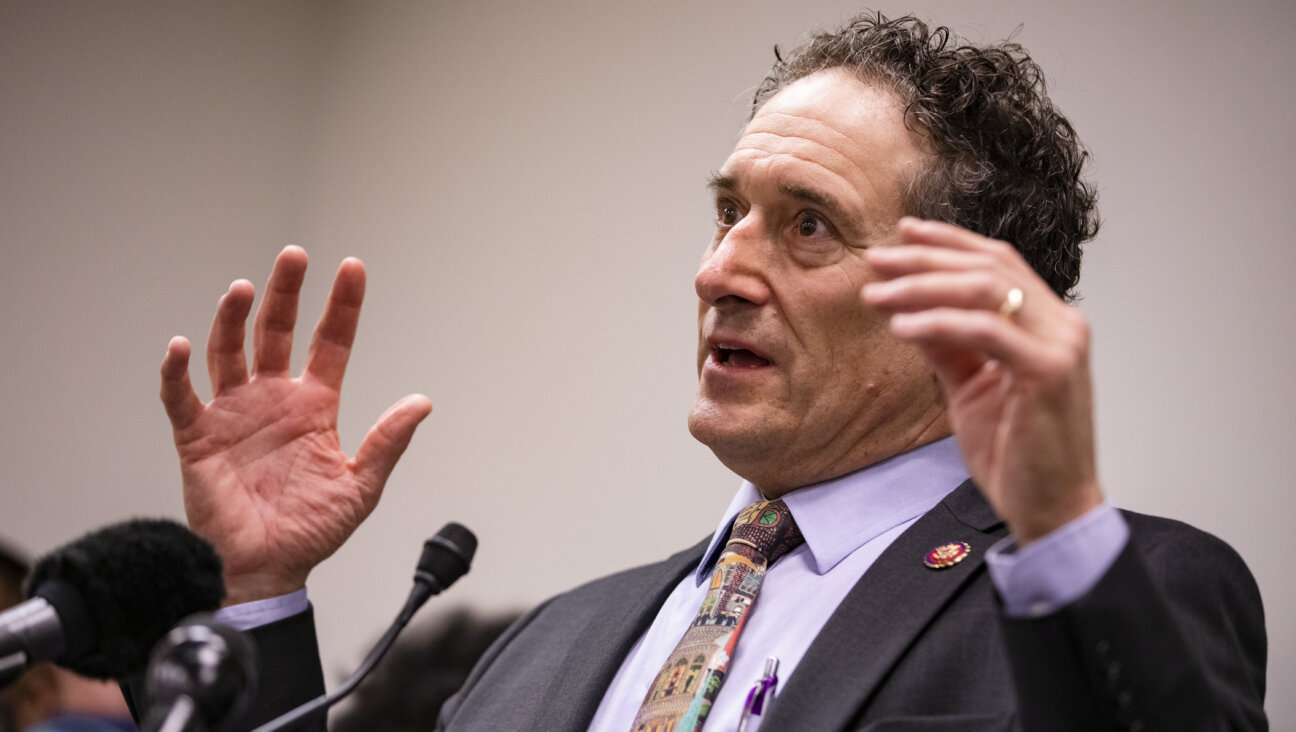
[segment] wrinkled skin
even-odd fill
[[[366,276],[360,260],[348,259],[340,266],[325,310],[315,330],[303,374],[295,378],[288,373],[298,298],[306,267],[306,253],[290,246],[278,256],[254,324],[254,361],[249,374],[243,347],[245,324],[254,295],[251,283],[236,280],[220,300],[209,338],[207,360],[214,398],[205,404],[197,396],[188,377],[189,342],[180,336],[170,342],[162,368],[161,397],[171,422],[181,465],[186,511],[191,529],[212,542],[224,560],[228,604],[270,597],[301,589],[311,569],[333,553],[376,506],[387,478],[420,421],[431,412],[431,403],[422,395],[408,395],[386,411],[367,434],[353,459],[341,451],[337,430],[340,388],[358,323]]]
[[[905,219],[899,223],[903,246],[869,251],[869,262],[883,282],[867,285],[861,294],[866,305],[892,312],[891,329],[897,336],[921,348],[936,372],[946,396],[951,421],[967,465],[985,495],[1020,544],[1025,545],[1099,505],[1103,499],[1095,468],[1092,390],[1089,369],[1090,328],[1081,314],[1058,298],[1009,245],[946,224]],[[1023,307],[1009,319],[999,314],[999,308],[1013,287],[1023,290]]]
[[[802,78],[778,93],[757,112],[713,182],[717,216],[716,232],[694,282],[699,296],[699,392],[690,416],[690,430],[728,466],[770,497],[847,473],[954,432],[975,480],[1021,544],[1028,543],[1098,505],[1102,499],[1094,462],[1088,326],[1079,312],[1058,298],[1012,247],[956,227],[903,217],[905,185],[926,162],[922,140],[903,122],[903,106],[892,93],[838,68]],[[1023,307],[1009,319],[998,309],[1014,287],[1023,291]]]

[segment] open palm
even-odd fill
[[[421,395],[407,396],[388,409],[366,436],[353,459],[341,451],[337,430],[340,390],[364,295],[365,275],[361,262],[348,258],[338,269],[328,304],[316,328],[302,376],[290,377],[289,366],[298,297],[306,266],[306,253],[289,246],[277,258],[254,324],[254,360],[250,376],[242,344],[254,293],[250,282],[235,281],[219,303],[206,354],[214,398],[204,404],[195,393],[187,373],[191,347],[185,338],[173,338],[162,366],[162,400],[170,419],[181,466],[186,511],[191,528],[214,544],[223,559],[230,603],[280,595],[302,587],[311,569],[338,549],[377,504],[388,475],[432,405]]]

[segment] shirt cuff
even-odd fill
[[[306,587],[285,595],[233,605],[219,609],[215,614],[217,620],[239,631],[244,631],[290,617],[307,610],[309,606]]]
[[[1008,617],[1033,618],[1053,613],[1083,596],[1103,577],[1128,542],[1129,529],[1119,511],[1109,503],[1104,503],[1023,548],[1019,548],[1010,537],[999,541],[987,553],[986,560],[992,581],[1002,599]]]

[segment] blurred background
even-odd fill
[[[369,295],[344,393],[340,431],[349,452],[388,404],[413,390],[429,394],[436,407],[393,476],[378,511],[310,581],[330,681],[353,667],[401,604],[422,541],[448,519],[471,525],[482,541],[474,571],[425,613],[464,604],[495,612],[519,609],[595,576],[664,556],[710,533],[738,483],[685,429],[694,386],[695,297],[691,279],[713,220],[704,181],[731,149],[777,44],[787,47],[847,19],[863,6],[837,0],[665,2],[81,2],[0,0],[0,534],[37,556],[87,530],[132,515],[182,517],[178,470],[157,391],[157,369],[170,336],[188,334],[201,355],[215,302],[235,277],[262,284],[280,247],[300,243],[312,256],[297,338],[304,347],[338,262],[353,254],[369,265]],[[1080,306],[1094,323],[1101,474],[1118,505],[1186,520],[1229,541],[1249,563],[1264,593],[1270,637],[1269,709],[1275,729],[1296,728],[1296,578],[1291,566],[1296,399],[1291,191],[1296,190],[1296,5],[1289,2],[922,2],[873,4],[891,16],[911,12],[985,43],[1013,35],[1048,71],[1052,93],[1091,150],[1105,226],[1088,251]],[[199,355],[194,378],[209,393]]]

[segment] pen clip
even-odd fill
[[[777,657],[771,656],[766,659],[764,674],[750,689],[744,704],[743,711],[739,721],[738,732],[744,732],[748,721],[751,716],[759,716],[763,713],[764,705],[772,696],[778,682],[777,672],[779,664]]]

